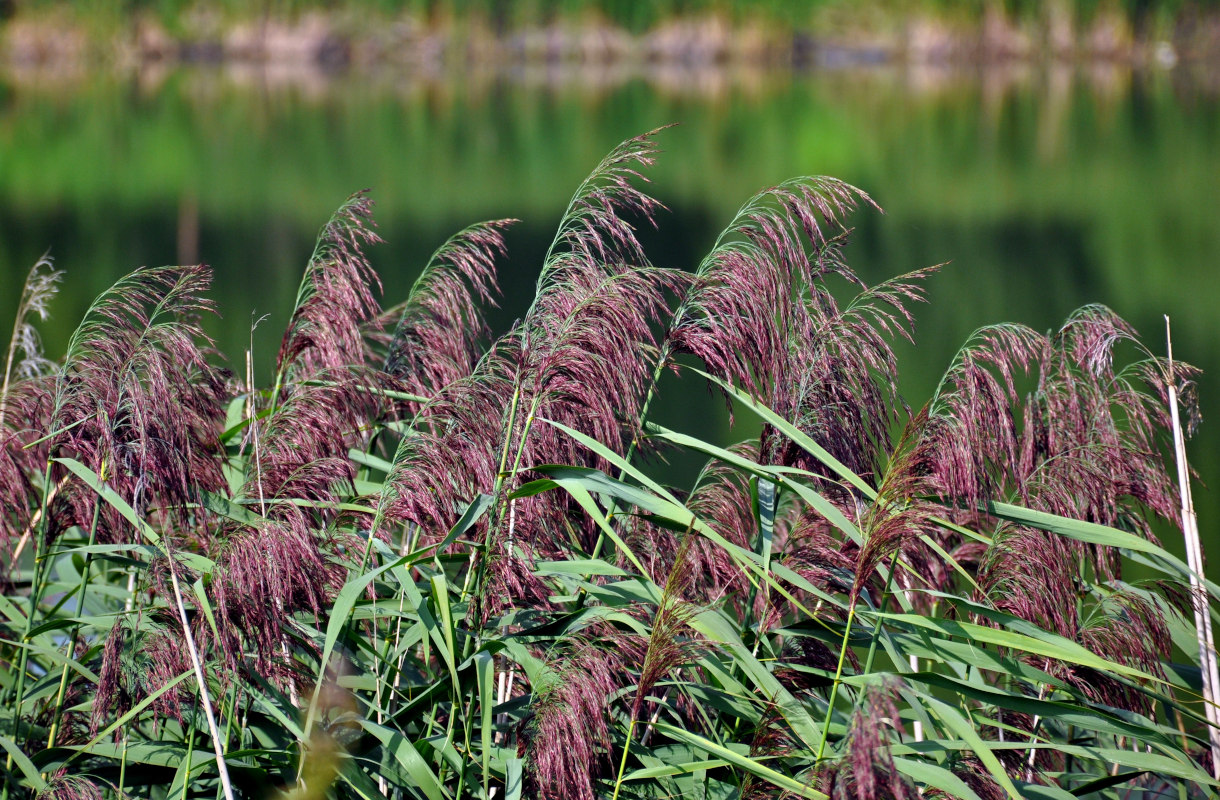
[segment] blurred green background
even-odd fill
[[[24,273],[47,248],[68,277],[42,336],[55,357],[90,300],[123,273],[139,265],[202,261],[214,265],[220,318],[208,323],[231,366],[241,368],[253,318],[269,315],[253,335],[256,363],[266,376],[317,229],[350,191],[371,186],[385,243],[372,253],[389,305],[401,299],[428,255],[448,234],[475,220],[511,216],[523,221],[510,232],[503,307],[493,317],[501,330],[524,310],[545,248],[572,190],[608,149],[622,139],[673,121],[681,124],[659,137],[665,153],[650,175],[656,195],[670,208],[645,240],[657,265],[693,267],[743,200],[759,188],[799,174],[832,174],[867,190],[887,213],[859,212],[848,259],[869,283],[933,263],[952,262],[929,282],[929,303],[918,308],[918,347],[899,346],[903,392],[913,406],[922,405],[960,344],[977,326],[1008,319],[1050,329],[1082,303],[1103,302],[1136,325],[1154,351],[1164,352],[1162,313],[1173,318],[1176,356],[1202,367],[1203,428],[1189,447],[1204,484],[1220,482],[1220,380],[1217,180],[1220,176],[1220,98],[1207,70],[1138,68],[1116,63],[1024,64],[985,67],[878,67],[812,71],[559,67],[445,75],[283,73],[240,65],[120,72],[0,71],[0,330],[8,331]],[[696,434],[730,440],[723,404],[698,386],[676,385],[663,396],[661,420]],[[1220,548],[1216,494],[1200,485],[1195,492],[1207,549]]]

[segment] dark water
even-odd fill
[[[221,318],[211,326],[222,350],[241,365],[253,316],[270,315],[254,334],[256,362],[269,365],[317,229],[350,191],[372,187],[385,244],[373,256],[391,303],[401,299],[429,252],[450,233],[479,218],[516,217],[499,326],[507,325],[525,306],[545,247],[573,189],[612,144],[661,124],[682,123],[660,137],[666,153],[651,175],[656,195],[671,208],[647,242],[656,264],[694,266],[742,201],[763,186],[800,174],[832,174],[868,190],[887,213],[860,213],[849,260],[870,283],[929,264],[953,262],[929,282],[930,303],[918,310],[918,347],[899,347],[903,392],[914,406],[922,403],[971,329],[1005,319],[1050,329],[1082,303],[1104,302],[1136,325],[1156,352],[1164,351],[1162,313],[1173,317],[1176,356],[1201,366],[1204,425],[1190,451],[1206,485],[1220,483],[1220,376],[1217,187],[1220,176],[1220,102],[1216,89],[1177,72],[1133,73],[1121,68],[1029,69],[972,73],[877,71],[803,75],[523,73],[423,81],[387,74],[369,79],[192,71],[133,77],[0,75],[0,330],[8,330],[23,274],[48,247],[69,278],[43,338],[55,356],[91,298],[133,266],[202,260],[214,265]],[[723,408],[703,391],[679,387],[668,394],[662,417],[705,436],[722,425]],[[1206,547],[1220,548],[1220,507],[1211,488],[1195,489]],[[716,420],[708,430],[691,428],[698,414]]]

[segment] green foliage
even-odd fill
[[[864,289],[843,261],[844,219],[863,194],[833,179],[798,179],[753,197],[693,277],[648,265],[625,215],[649,212],[636,175],[653,157],[651,134],[616,147],[567,207],[526,319],[488,346],[469,310],[487,260],[502,245],[497,224],[447,243],[407,313],[374,314],[363,292],[366,202],[356,194],[324,230],[283,341],[291,344],[268,391],[212,367],[197,315],[208,310],[200,267],[137,271],[94,301],[68,361],[21,376],[0,394],[0,535],[6,558],[0,601],[0,746],[5,750],[4,798],[293,796],[302,798],[745,797],[1106,797],[1214,794],[1197,636],[1190,623],[1189,570],[1149,535],[1148,518],[1175,519],[1175,492],[1159,451],[1165,387],[1188,388],[1191,370],[1149,356],[1123,369],[1114,341],[1141,347],[1124,324],[1099,306],[1082,309],[1051,337],[1009,325],[982,332],[953,364],[935,404],[911,414],[892,392],[897,371],[887,342],[908,329],[922,273]],[[647,411],[666,367],[703,377],[763,434],[730,449],[650,422]],[[473,349],[461,378],[430,386],[429,352],[412,353],[413,374],[386,371],[386,353],[407,344]],[[672,486],[654,460],[660,446],[711,457],[695,486]],[[1220,588],[1206,582],[1198,604],[1213,615]],[[1131,561],[1156,579],[1134,584],[1122,576]],[[861,291],[841,308],[829,287]],[[178,390],[190,413],[159,401]],[[68,406],[86,385],[94,405]],[[1017,367],[1037,374],[1026,393]]]

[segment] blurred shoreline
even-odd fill
[[[206,95],[219,87],[266,93],[291,92],[303,98],[321,101],[353,89],[354,80],[366,94],[411,96],[423,91],[440,99],[459,90],[467,98],[487,94],[505,86],[552,92],[577,90],[592,99],[635,83],[644,83],[662,95],[715,101],[733,95],[748,97],[765,95],[775,86],[807,75],[834,76],[872,86],[898,84],[912,97],[933,96],[967,86],[980,86],[983,97],[998,97],[1031,86],[1046,86],[1052,96],[1062,96],[1072,85],[1082,85],[1102,98],[1117,93],[1155,73],[1164,73],[1180,90],[1206,97],[1220,96],[1220,72],[1192,62],[1168,67],[1117,61],[1066,62],[1060,61],[1027,62],[1017,61],[978,64],[890,62],[828,66],[797,71],[765,65],[733,64],[688,65],[667,63],[650,65],[618,62],[608,64],[530,63],[503,65],[472,65],[457,71],[425,69],[406,70],[387,64],[359,69],[276,62],[227,61],[203,64],[189,62],[153,61],[115,67],[101,73],[108,79],[127,83],[145,97],[157,94],[167,81],[181,76]],[[69,92],[97,81],[100,74],[80,63],[0,63],[0,80],[11,88],[37,93],[44,91]]]
[[[496,70],[559,67],[694,70],[726,67],[796,71],[899,64],[955,67],[1050,62],[1083,64],[1108,63],[1167,68],[1180,64],[1220,64],[1220,9],[1187,6],[1152,23],[1131,18],[1117,10],[1100,10],[1083,20],[1065,2],[1050,1],[1034,15],[1015,16],[992,4],[972,15],[898,14],[825,14],[804,25],[782,24],[768,18],[710,13],[670,17],[637,32],[594,14],[560,19],[544,24],[510,24],[475,13],[463,18],[368,14],[349,11],[306,11],[290,17],[241,18],[199,8],[168,21],[150,13],[108,21],[89,18],[64,7],[18,14],[0,24],[0,63],[10,70],[71,71],[105,66],[123,71],[171,65],[261,65],[270,71],[308,69],[315,72],[376,71],[390,68],[425,75],[462,70]]]

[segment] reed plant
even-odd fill
[[[1007,322],[977,331],[953,359],[933,395],[914,407],[899,395],[895,337],[911,339],[928,269],[867,287],[846,262],[850,214],[875,206],[864,192],[831,178],[798,178],[750,197],[701,263],[681,269],[654,267],[635,233],[660,211],[643,178],[657,153],[655,131],[616,146],[575,192],[540,268],[534,301],[510,330],[493,338],[483,313],[494,302],[509,219],[472,225],[441,245],[401,304],[383,309],[366,251],[378,242],[366,193],[352,195],[321,230],[270,377],[256,383],[250,352],[242,376],[225,369],[202,328],[210,276],[205,265],[138,269],[95,299],[59,362],[42,357],[31,322],[47,309],[60,275],[40,261],[22,294],[0,402],[0,742],[5,754],[2,798],[497,798],[937,798],[1206,797],[1218,790],[1213,644],[1205,639],[1220,588],[1203,576],[1201,551],[1182,563],[1155,536],[1192,520],[1182,438],[1197,421],[1191,366],[1152,354],[1125,322],[1104,306],[1085,306],[1048,334]],[[735,415],[758,418],[759,436],[727,447],[655,423],[648,414],[668,369],[719,392]],[[709,458],[693,486],[665,476],[664,450],[678,448]]]

